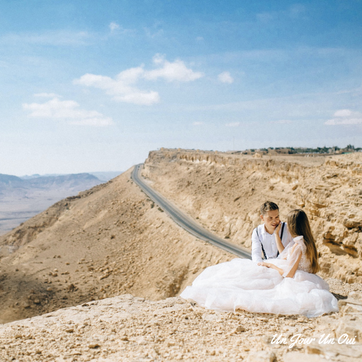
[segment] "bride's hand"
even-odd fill
[[[279,232],[280,230],[282,225],[282,221],[279,221],[279,223],[277,227],[275,229],[275,234],[276,232],[279,236]]]
[[[260,266],[264,266],[270,268],[270,264],[268,263],[263,262],[259,262],[258,265]]]
[[[261,262],[259,262],[258,265],[260,266],[264,266],[268,268],[274,269],[278,271],[280,275],[283,275],[284,271],[284,270],[271,263]]]

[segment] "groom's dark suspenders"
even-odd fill
[[[256,227],[256,230],[255,228],[258,238],[258,239],[260,242],[261,246],[264,256],[265,259],[268,259],[267,255],[264,249],[263,244],[260,237],[259,238],[258,227]],[[281,231],[281,235],[280,237],[282,241],[283,234],[285,223],[284,224],[283,222]],[[278,258],[279,252],[279,251],[278,249],[277,256]]]

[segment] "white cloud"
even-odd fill
[[[199,126],[204,125],[204,122],[196,121],[197,122],[193,122],[194,127],[195,126]]]
[[[154,91],[143,91],[131,85],[135,83],[143,72],[142,67],[140,72],[138,68],[132,68],[122,72],[117,75],[116,80],[106,76],[86,74],[79,79],[75,80],[74,83],[89,87],[93,87],[105,90],[107,94],[113,96],[113,99],[117,101],[142,105],[150,105],[159,102],[160,98],[158,93]]]
[[[145,70],[143,65],[133,68],[127,69],[119,73],[114,79],[106,76],[90,74],[86,74],[79,78],[73,81],[73,83],[105,90],[107,94],[113,96],[113,99],[117,101],[137,104],[142,105],[151,105],[160,101],[160,97],[157,91],[147,91],[141,90],[136,87],[136,83],[141,80],[156,80],[161,78],[169,82],[175,81],[182,82],[189,82],[198,79],[204,75],[199,72],[195,72],[187,67],[182,61],[176,60],[173,62],[168,62],[163,56],[156,54],[153,59],[153,62],[158,68],[151,70]]]
[[[233,122],[225,124],[225,126],[230,127],[238,127],[240,124],[240,122]]]
[[[362,124],[362,114],[361,112],[353,111],[346,109],[342,109],[344,110],[339,110],[334,113],[334,118],[328,120],[323,124],[328,125],[353,125]]]
[[[61,97],[54,93],[38,93],[33,95],[36,97],[43,98],[55,98],[53,97],[61,98]]]
[[[156,54],[153,58],[154,64],[163,66],[160,68],[144,72],[144,78],[150,80],[155,80],[159,78],[162,78],[169,82],[174,81],[186,82],[193,81],[202,77],[204,73],[196,72],[186,67],[183,61],[177,59],[173,62],[168,62],[161,54]]]
[[[339,110],[334,113],[334,117],[350,117],[352,115],[352,111],[347,109],[342,109],[344,110]]]
[[[112,21],[109,25],[109,26],[111,33],[112,33],[117,30],[121,28],[120,27],[117,23],[113,22]]]
[[[69,124],[93,126],[108,126],[113,124],[112,118],[107,117],[96,111],[90,111],[79,109],[79,105],[76,101],[68,100],[62,101],[56,97],[44,103],[37,103],[23,104],[23,109],[30,111],[29,116],[33,118],[43,118],[59,120],[66,120]]]
[[[130,68],[119,73],[116,78],[119,82],[121,82],[125,84],[133,84],[135,83],[143,76],[144,72],[143,66],[139,66],[141,67]]]
[[[223,83],[227,83],[230,84],[234,82],[234,80],[231,76],[229,72],[223,72],[218,75],[218,77],[219,81]]]

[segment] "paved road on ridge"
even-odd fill
[[[132,179],[149,197],[181,227],[193,235],[200,239],[218,247],[226,251],[236,255],[241,258],[251,259],[251,253],[245,249],[230,243],[212,233],[204,228],[189,216],[184,213],[177,207],[144,182],[140,174],[141,167],[143,164],[134,165],[134,169],[131,176]]]

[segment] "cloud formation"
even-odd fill
[[[218,76],[219,81],[223,83],[227,83],[230,84],[234,82],[234,80],[230,74],[230,73],[225,71],[225,72],[220,73]]]
[[[362,124],[362,113],[360,112],[352,111],[348,109],[343,109],[341,110],[337,110],[334,114],[332,119],[327,120],[324,124],[327,125],[355,125]]]
[[[69,124],[91,126],[108,126],[113,124],[112,118],[107,117],[96,111],[90,111],[79,109],[79,105],[77,102],[70,100],[63,101],[56,97],[44,103],[37,103],[23,104],[23,109],[30,111],[29,116],[33,118],[43,118],[59,120],[66,120]]]
[[[159,78],[162,78],[167,81],[170,82],[174,81],[185,82],[193,81],[202,77],[203,73],[199,72],[195,72],[188,68],[186,66],[182,61],[177,59],[173,62],[168,62],[161,54],[156,54],[153,58],[153,63],[158,66],[162,66],[160,68],[148,71],[144,71],[143,77],[148,80],[155,80]]]
[[[140,74],[143,73],[143,68],[139,67],[140,68],[132,68],[124,71],[118,74],[115,79],[105,76],[90,74],[84,74],[81,78],[74,81],[74,84],[78,84],[89,87],[93,87],[105,90],[106,94],[111,95],[115,101],[144,105],[150,105],[159,102],[160,98],[158,93],[154,91],[143,91],[132,85],[138,80]]]
[[[93,87],[105,90],[106,94],[110,95],[117,101],[142,105],[151,105],[160,101],[160,97],[157,91],[147,91],[139,89],[135,84],[141,80],[154,81],[160,79],[170,82],[188,82],[193,81],[202,77],[204,73],[196,72],[186,66],[182,61],[177,59],[173,62],[167,61],[163,56],[156,54],[153,58],[153,62],[156,68],[152,70],[145,70],[143,65],[133,68],[127,69],[119,73],[114,79],[110,77],[106,76],[90,74],[86,74],[79,78],[73,81],[73,83],[89,87]]]

